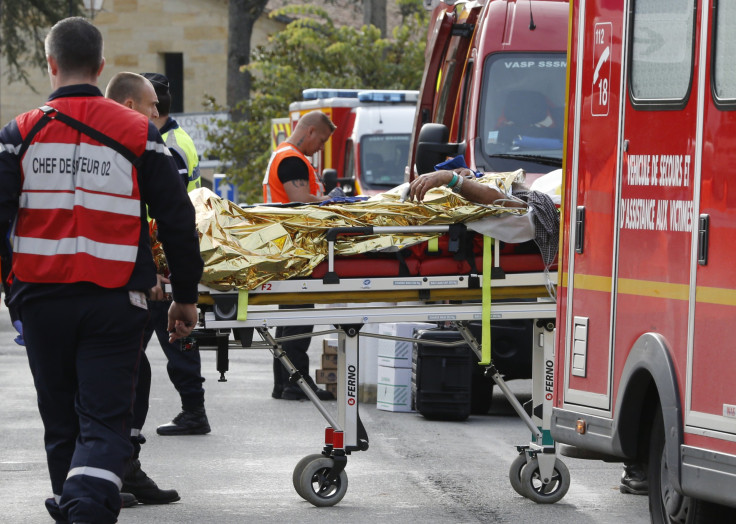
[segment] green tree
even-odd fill
[[[56,22],[68,16],[81,14],[84,3],[80,0],[0,0],[0,51],[7,64],[6,73],[10,82],[22,81],[29,85],[27,70],[34,67],[45,68],[45,56],[43,44],[47,30]]]
[[[271,151],[270,119],[287,116],[289,103],[301,99],[301,91],[306,88],[419,89],[423,72],[427,17],[420,0],[402,0],[402,22],[394,31],[391,39],[382,38],[378,29],[373,26],[364,26],[360,29],[335,26],[325,9],[313,5],[289,6],[273,12],[271,16],[287,15],[295,18],[284,30],[274,35],[267,45],[258,47],[253,51],[250,64],[242,68],[252,74],[251,98],[236,105],[237,111],[250,117],[243,120],[220,121],[217,128],[207,134],[213,146],[207,153],[218,157],[226,168],[229,181],[238,186],[241,201],[260,202],[262,197],[262,181]],[[213,98],[207,102],[212,110],[224,111]]]

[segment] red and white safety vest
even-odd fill
[[[33,135],[21,160],[22,174],[22,187],[14,239],[13,270],[17,278],[24,282],[51,283],[91,282],[106,288],[122,287],[128,282],[136,261],[141,231],[141,208],[135,161],[146,149],[158,145],[148,142],[148,119],[104,97],[71,97],[55,100],[49,104],[60,113],[48,112],[52,119],[40,130],[34,128],[45,114],[39,109],[18,116],[16,122],[23,138]],[[89,134],[59,120],[65,116],[92,129]]]
[[[281,161],[288,157],[296,156],[303,160],[308,167],[309,171],[309,193],[316,196],[322,196],[324,189],[322,184],[317,178],[314,168],[305,155],[294,146],[286,142],[282,142],[272,154],[263,181],[263,198],[265,203],[287,203],[291,202],[287,194],[283,185],[278,176],[278,167]]]

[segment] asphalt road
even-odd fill
[[[361,405],[361,417],[370,437],[370,450],[351,454],[346,468],[349,484],[345,498],[335,507],[317,508],[301,499],[292,486],[292,469],[303,456],[321,451],[325,423],[320,414],[306,401],[271,400],[272,375],[270,351],[261,348],[231,351],[228,382],[218,382],[214,352],[203,352],[207,410],[213,433],[205,436],[163,437],[156,435],[155,426],[169,421],[179,410],[179,399],[165,372],[165,357],[156,343],[148,349],[154,375],[149,418],[144,433],[148,438],[141,456],[143,468],[162,488],[177,488],[182,501],[166,506],[139,506],[122,510],[119,523],[313,523],[336,522],[369,523],[515,523],[519,522],[635,524],[649,522],[646,498],[618,493],[620,465],[563,458],[573,478],[567,496],[554,505],[538,505],[516,494],[508,483],[508,469],[516,454],[514,445],[529,443],[529,432],[500,394],[496,393],[490,415],[472,416],[464,422],[430,422],[417,413],[386,413],[369,404]],[[5,310],[0,317],[0,522],[51,523],[42,501],[51,494],[46,468],[41,421],[35,403],[35,393],[23,348],[13,343],[14,334]],[[511,385],[522,402],[529,398],[530,381],[511,381]],[[312,349],[313,369],[317,367],[321,351]]]

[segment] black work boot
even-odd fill
[[[283,387],[284,386],[278,385],[274,385],[271,396],[275,399],[279,399],[282,397]]]
[[[288,384],[283,390],[281,398],[288,400],[300,400],[307,399],[306,395],[297,384]],[[335,400],[335,396],[330,392],[319,387],[309,375],[302,376],[309,386],[315,393],[320,400]]]
[[[183,409],[169,424],[162,425],[157,428],[157,433],[164,436],[177,435],[200,435],[209,433],[211,430],[206,414],[204,407],[192,410]]]
[[[648,481],[646,467],[645,465],[637,463],[625,463],[622,475],[619,489],[622,494],[647,495],[648,493]]]
[[[132,507],[138,504],[138,501],[133,494],[125,492],[120,492],[121,504],[121,508],[127,508]]]
[[[121,492],[130,493],[142,504],[166,504],[180,500],[180,496],[176,490],[163,490],[159,488],[154,481],[143,472],[139,459],[130,459],[126,464]]]

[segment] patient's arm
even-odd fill
[[[506,200],[506,195],[499,190],[488,185],[476,182],[471,178],[465,178],[460,189],[460,194],[465,198],[470,201],[482,204],[491,205],[495,203],[507,207],[526,207],[525,203],[508,200]],[[451,182],[453,175],[453,171],[449,170],[441,170],[421,175],[411,182],[409,194],[409,198],[419,201],[423,200],[425,195],[428,190],[439,186],[446,185]],[[471,169],[458,169],[457,172],[464,177],[472,174]]]

